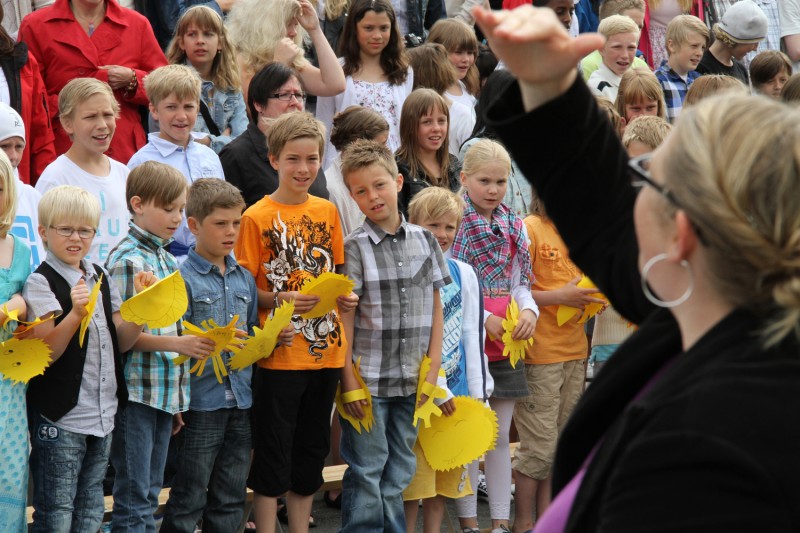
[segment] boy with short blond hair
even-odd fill
[[[600,4],[599,11],[599,19],[601,21],[613,15],[621,15],[629,17],[634,21],[641,32],[644,25],[645,13],[645,4],[644,0],[605,0]],[[602,55],[596,50],[580,60],[580,66],[584,80],[588,81],[592,73],[598,69],[602,62]],[[640,54],[637,50],[637,56],[634,60],[632,68],[649,68],[648,64],[638,55]]]
[[[691,15],[679,15],[672,20],[667,27],[666,34],[666,46],[669,57],[656,69],[655,74],[663,89],[668,120],[673,123],[680,113],[688,90],[693,81],[698,78],[701,74],[695,70],[703,56],[709,39],[709,30],[702,20]]]
[[[75,78],[65,85],[58,95],[59,119],[64,130],[70,137],[72,144],[67,151],[46,167],[36,183],[35,189],[43,194],[49,190],[60,185],[72,185],[86,189],[98,199],[102,209],[100,222],[88,256],[89,260],[96,263],[104,262],[112,248],[124,237],[127,230],[128,216],[124,201],[125,183],[130,170],[124,165],[104,154],[109,150],[116,129],[116,119],[119,112],[119,105],[109,85],[94,78]]]
[[[636,53],[640,32],[639,28],[631,18],[623,15],[613,15],[599,22],[598,32],[607,39],[599,52],[602,58],[602,62],[596,71],[591,74],[587,83],[593,94],[605,96],[615,102],[622,75],[632,66]]]
[[[151,117],[159,123],[159,132],[148,134],[148,143],[137,152],[129,161],[128,166],[131,170],[146,161],[156,161],[165,163],[179,170],[185,178],[188,185],[201,178],[215,178],[224,179],[224,173],[218,156],[212,149],[193,141],[192,130],[196,122],[200,104],[201,82],[195,70],[183,65],[176,64],[163,66],[151,72],[144,80],[145,90],[150,101],[149,106]],[[170,252],[181,262],[194,242],[194,237],[184,221],[175,234],[175,239],[170,246]]]
[[[628,155],[632,158],[654,151],[658,146],[662,144],[673,128],[668,122],[661,118],[656,116],[640,116],[635,118],[627,125],[622,138],[622,143],[628,152]]]
[[[193,533],[199,520],[208,531],[236,531],[242,519],[246,493],[246,481],[250,459],[251,443],[252,367],[227,373],[219,384],[214,372],[207,371],[200,375],[191,375],[190,410],[182,415],[184,426],[177,437],[177,467],[160,532]],[[187,289],[189,306],[183,320],[198,326],[210,319],[220,326],[229,323],[233,317],[238,317],[236,327],[244,333],[258,325],[258,302],[256,285],[250,272],[240,266],[230,253],[236,241],[245,204],[239,189],[225,181],[214,179],[201,179],[194,182],[189,190],[186,207],[189,230],[196,236],[196,243],[189,251],[187,259],[180,267]],[[232,354],[223,350],[220,356],[227,367]],[[290,343],[295,330],[289,328],[284,343]]]
[[[253,273],[258,293],[259,317],[263,324],[269,312],[287,301],[294,301],[293,344],[278,346],[270,357],[258,361],[254,377],[253,460],[247,485],[255,491],[254,508],[258,523],[275,524],[278,497],[287,492],[287,514],[298,524],[308,524],[313,496],[323,483],[322,472],[330,446],[330,413],[347,344],[340,316],[355,307],[355,297],[339,297],[339,308],[311,318],[300,316],[314,309],[320,297],[299,292],[306,281],[337,269],[344,261],[344,244],[338,212],[332,203],[307,193],[319,172],[325,140],[322,124],[307,112],[282,114],[272,125],[268,135],[270,164],[278,171],[279,183],[277,190],[249,207],[243,215],[240,234],[234,250],[240,265]]]
[[[146,329],[135,349],[126,355],[124,375],[129,394],[128,406],[117,414],[116,427],[111,452],[111,461],[115,471],[112,531],[153,531],[155,526],[153,515],[157,508],[169,441],[174,426],[178,431],[182,424],[181,413],[189,408],[189,361],[176,366],[173,361],[179,354],[197,358],[208,357],[215,345],[210,339],[194,336],[181,336],[180,321],[156,330]],[[161,280],[178,270],[177,261],[166,249],[182,221],[187,189],[185,179],[179,171],[165,164],[151,161],[138,166],[130,173],[126,186],[126,196],[132,217],[128,234],[110,254],[106,264],[111,277],[117,284],[125,301],[135,295],[133,280],[140,272],[151,272]]]
[[[42,375],[32,378],[27,388],[28,421],[31,438],[31,468],[33,483],[34,531],[96,531],[101,524],[104,510],[102,484],[108,461],[115,415],[124,405],[127,399],[122,356],[139,338],[142,327],[123,321],[119,312],[122,301],[116,286],[105,271],[85,258],[101,218],[101,206],[92,194],[77,186],[61,185],[46,192],[39,203],[39,232],[47,250],[47,257],[25,283],[23,295],[28,305],[28,320],[55,315],[56,319],[45,322],[34,329],[33,336],[44,340],[52,349],[52,363]],[[79,333],[91,289],[99,282],[101,291],[82,343]],[[70,464],[71,468],[55,468],[55,461]],[[134,281],[139,286],[146,275],[142,272]],[[59,495],[71,495],[66,502]]]
[[[345,239],[345,272],[355,283],[354,291],[360,298],[355,315],[345,315],[345,333],[352,341],[347,350],[341,377],[341,390],[343,394],[360,388],[354,374],[353,355],[360,357],[360,372],[371,394],[374,423],[370,431],[357,432],[350,423],[342,420],[341,456],[349,466],[343,478],[342,532],[383,531],[406,531],[402,492],[412,480],[417,465],[413,447],[417,434],[414,419],[416,390],[420,378],[435,385],[442,358],[443,312],[439,290],[450,283],[451,279],[439,245],[429,231],[406,222],[398,212],[397,194],[404,182],[387,147],[371,141],[359,140],[351,144],[342,154],[342,173],[351,195],[366,217],[364,224]],[[364,399],[343,404],[349,416],[363,418]],[[420,366],[425,353],[431,358],[431,369],[426,376],[420,376]]]
[[[477,273],[471,265],[447,257],[448,270],[453,282],[441,289],[444,329],[442,353],[442,368],[445,372],[447,388],[453,395],[472,397],[486,402],[493,391],[494,383],[488,368],[488,359],[483,353],[484,331],[483,299]],[[418,441],[414,448],[417,460],[417,470],[414,478],[404,493],[406,518],[408,524],[415,524],[420,499],[422,499],[425,530],[440,530],[445,510],[445,497],[454,498],[462,532],[478,528],[477,505],[478,460],[465,467],[444,472],[436,472],[428,465]],[[443,187],[430,187],[415,195],[409,206],[409,221],[431,231],[444,253],[449,251],[462,220],[465,204],[462,197]],[[445,414],[449,414],[443,404]]]

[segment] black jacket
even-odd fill
[[[705,532],[800,531],[800,344],[793,338],[768,351],[763,349],[756,331],[764,324],[752,313],[741,308],[730,313],[683,354],[677,323],[667,310],[654,308],[643,296],[637,264],[638,249],[633,226],[633,206],[636,195],[626,171],[627,157],[609,123],[580,79],[565,95],[525,115],[517,85],[510,85],[489,111],[489,119],[525,175],[530,177],[578,266],[603,290],[617,310],[641,327],[617,351],[582,398],[560,437],[553,472],[554,497],[573,478],[593,448],[598,447],[573,503],[566,532],[606,531],[615,533],[656,531]],[[665,372],[649,391],[634,402],[636,395],[662,366]]]
[[[226,180],[236,186],[242,193],[248,207],[260,200],[266,195],[274,193],[278,186],[278,175],[276,170],[270,165],[268,157],[269,153],[264,134],[251,122],[245,132],[225,146],[219,155]],[[309,189],[309,194],[326,199],[329,199],[325,175],[321,167],[316,179]]]

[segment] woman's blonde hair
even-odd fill
[[[624,73],[621,79],[615,103],[618,113],[628,121],[625,111],[625,105],[640,103],[650,100],[656,101],[658,105],[657,115],[661,118],[666,118],[666,108],[662,86],[653,72],[645,68],[631,68]]]
[[[511,174],[511,159],[506,149],[499,143],[490,139],[484,138],[475,142],[470,146],[465,154],[463,161],[462,170],[463,174],[468,177],[475,173],[488,164],[499,164],[503,166],[507,176]]]
[[[239,56],[239,61],[244,70],[254,74],[259,71],[268,63],[273,61],[274,51],[279,41],[286,36],[287,25],[301,14],[301,9],[297,0],[238,0],[227,16],[227,23],[231,39]],[[293,40],[301,50],[290,65],[298,71],[309,64],[302,51],[303,44],[307,37],[305,30],[298,24],[297,33]]]
[[[717,293],[735,307],[750,308],[762,318],[764,343],[768,348],[793,333],[800,338],[800,204],[796,196],[800,186],[800,112],[770,99],[727,94],[711,98],[683,112],[672,139],[670,156],[665,163],[666,186],[692,222],[704,247],[708,267],[707,278]]]
[[[241,89],[238,67],[234,48],[229,38],[228,33],[219,14],[209,7],[198,5],[190,8],[182,15],[177,24],[174,36],[169,45],[166,55],[168,61],[173,64],[184,64],[187,60],[187,54],[181,47],[184,36],[192,25],[201,31],[210,31],[217,34],[220,48],[215,54],[211,69],[212,82],[217,88],[229,91],[237,91]]]
[[[438,20],[431,28],[426,42],[442,44],[448,53],[468,52],[477,60],[479,45],[474,29],[459,19],[448,18]],[[480,78],[477,66],[474,61],[463,80],[469,94],[476,96],[480,89]]]
[[[0,237],[5,238],[12,226],[16,217],[17,197],[16,181],[10,161],[4,151],[0,149]]]
[[[737,93],[743,95],[747,93],[747,89],[741,81],[734,77],[725,75],[711,74],[707,74],[696,79],[689,88],[686,95],[683,106],[685,108],[694,105],[700,101],[713,95],[724,93]]]
[[[438,178],[430,176],[433,185],[447,186],[449,166],[449,139],[450,119],[448,106],[443,97],[431,89],[420,88],[413,91],[406,99],[402,107],[400,123],[400,138],[401,144],[396,153],[398,160],[407,164],[411,175],[416,177],[424,168],[418,156],[419,147],[418,130],[421,119],[437,109],[446,116],[448,125],[442,144],[436,154],[440,167],[440,173]]]

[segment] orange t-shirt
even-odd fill
[[[237,262],[253,274],[258,288],[267,291],[295,291],[300,289],[306,280],[317,277],[324,272],[334,271],[334,266],[344,263],[344,247],[339,215],[333,203],[310,195],[304,203],[296,205],[286,205],[275,202],[266,196],[246,210],[242,219],[240,235],[234,250]],[[292,346],[278,346],[272,356],[258,362],[260,367],[279,370],[302,370],[343,367],[346,347],[342,324],[335,310],[319,318],[304,319],[297,315],[291,319],[296,331]],[[259,316],[262,326],[270,311],[259,307]]]
[[[532,268],[535,280],[531,290],[544,291],[558,289],[582,273],[569,258],[568,250],[553,224],[549,221],[537,216],[528,216],[524,221],[531,243],[529,248],[532,262]],[[558,305],[546,306],[539,305],[540,313],[534,333],[534,345],[526,347],[525,364],[543,364],[556,363],[585,358],[588,350],[588,343],[583,324],[578,324],[580,313],[559,328],[557,321]]]

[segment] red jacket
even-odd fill
[[[121,8],[115,0],[106,0],[106,16],[90,38],[76,20],[70,9],[68,0],[57,0],[52,6],[34,12],[24,18],[19,31],[19,40],[25,42],[38,61],[42,77],[47,88],[48,104],[52,119],[56,152],[62,155],[72,144],[58,120],[58,94],[67,82],[78,77],[93,77],[107,83],[107,72],[98,68],[107,65],[118,65],[135,69],[139,84],[136,92],[129,98],[124,97],[123,90],[114,91],[121,108],[116,130],[107,155],[126,165],[133,154],[147,142],[138,107],[149,104],[144,90],[143,79],[152,70],[168,63],[158,44],[148,20],[134,11]]]
[[[40,174],[56,157],[46,91],[36,59],[29,53],[25,44],[18,42],[13,53],[0,58],[0,67],[6,79],[11,99],[11,105],[22,117],[25,127],[25,137],[26,147],[18,168],[20,179],[25,183],[35,184]]]

